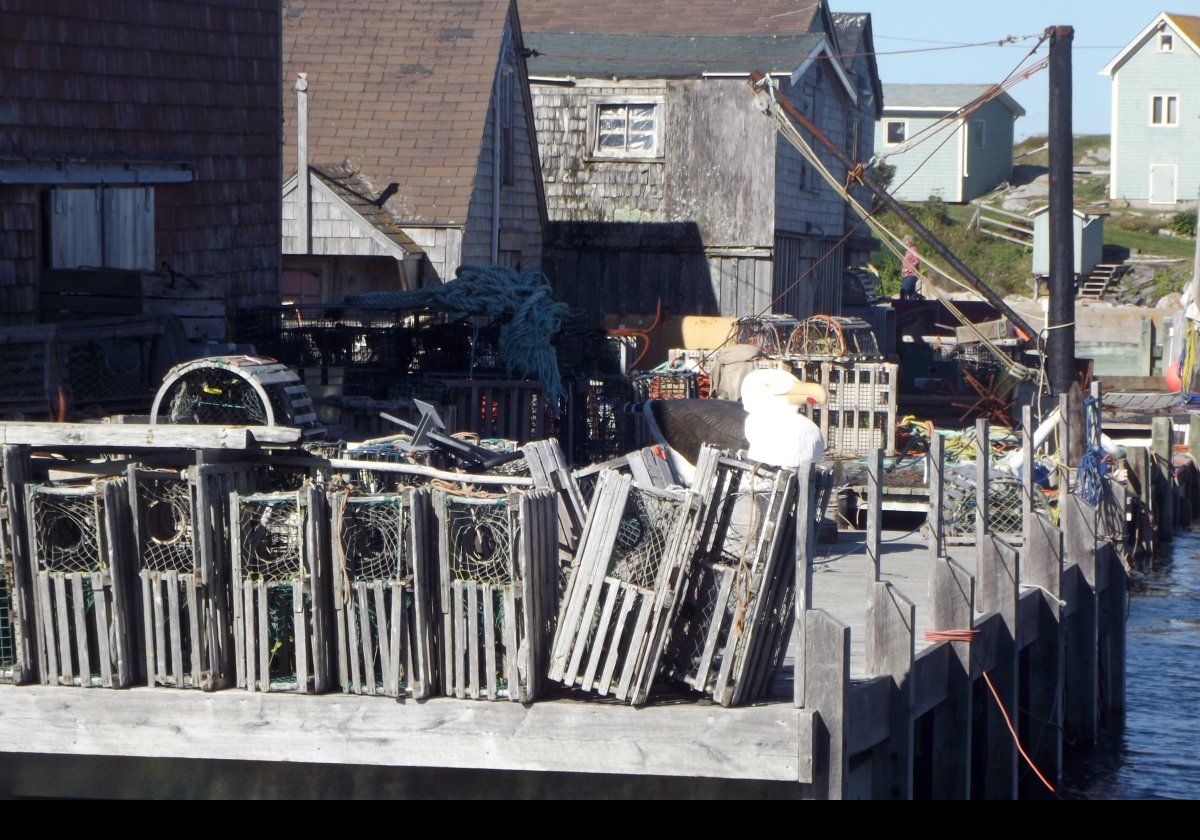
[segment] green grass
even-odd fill
[[[1014,163],[1020,165],[1029,165],[1048,166],[1048,151],[1044,149],[1024,157],[1020,157],[1023,153],[1038,149],[1047,143],[1047,135],[1034,135],[1014,145]],[[1075,135],[1073,142],[1073,161],[1078,161],[1086,151],[1110,146],[1110,135]]]
[[[1136,249],[1143,254],[1158,256],[1187,258],[1193,256],[1196,246],[1195,240],[1167,237],[1148,232],[1129,229],[1121,226],[1111,218],[1105,221],[1104,243],[1126,248]]]
[[[1002,295],[1014,293],[1028,295],[1030,291],[1031,251],[1013,243],[978,234],[968,226],[975,208],[968,206],[947,205],[939,202],[906,204],[914,215],[994,291]],[[880,271],[884,292],[894,294],[899,288],[900,268],[898,259],[892,253],[876,251],[871,259]],[[909,228],[890,212],[880,216],[882,223],[902,238],[910,233]],[[932,251],[914,233],[914,239],[922,254],[929,255]],[[947,284],[943,279],[936,282],[940,289]]]

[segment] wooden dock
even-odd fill
[[[869,465],[867,530],[843,534],[836,544],[816,546],[812,527],[817,480],[801,476],[798,509],[796,621],[787,659],[769,700],[732,709],[659,687],[641,709],[561,688],[532,703],[484,702],[438,697],[424,701],[360,695],[182,691],[141,687],[119,691],[52,686],[0,685],[0,752],[43,768],[36,756],[211,762],[231,761],[374,769],[380,772],[485,771],[499,793],[510,778],[516,791],[532,773],[552,788],[571,779],[625,777],[643,786],[609,788],[626,792],[786,795],[804,798],[1006,798],[1050,796],[1030,764],[1054,787],[1060,779],[1065,741],[1085,747],[1121,718],[1124,705],[1124,627],[1127,599],[1126,559],[1146,541],[1169,539],[1169,529],[1190,520],[1195,499],[1185,500],[1178,472],[1162,467],[1172,456],[1172,432],[1158,425],[1154,449],[1129,455],[1145,499],[1109,479],[1098,505],[1064,492],[1057,525],[1034,509],[1029,483],[1020,539],[1000,538],[989,529],[987,481],[979,481],[975,544],[947,546],[942,533],[940,445],[932,455],[929,524],[911,533],[881,529],[885,477],[881,457]],[[1152,522],[1151,533],[1129,541],[1127,523]],[[1032,460],[1032,441],[1025,439],[1025,464]],[[12,764],[1,779],[21,778]]]

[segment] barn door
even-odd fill
[[[1177,185],[1176,181],[1177,169],[1176,164],[1150,164],[1150,186],[1149,203],[1155,205],[1174,205],[1177,201]]]

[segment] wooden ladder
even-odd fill
[[[1092,273],[1083,280],[1079,287],[1078,298],[1101,300],[1111,285],[1128,271],[1129,267],[1123,263],[1100,263],[1094,268]]]

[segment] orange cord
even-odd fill
[[[1057,795],[1057,791],[1045,777],[1021,745],[1018,734],[988,673],[984,671],[982,675],[997,705],[1019,753],[1045,787],[1053,794]],[[926,631],[925,636],[926,640],[932,642],[944,641],[972,643],[980,633],[976,630],[952,629],[941,631]]]

